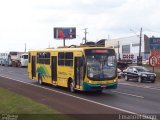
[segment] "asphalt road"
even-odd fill
[[[46,85],[42,86],[50,90],[54,90],[51,92],[56,92],[56,94],[60,94],[63,96],[71,97],[72,98],[68,98],[67,102],[71,99],[75,98],[76,100],[75,101],[81,100],[84,102],[86,102],[85,107],[85,109],[83,108],[75,107],[70,111],[74,113],[76,113],[76,109],[79,109],[79,113],[88,113],[89,111],[95,113],[98,111],[104,113],[106,113],[106,111],[111,111],[111,113],[117,113],[122,112],[127,113],[148,114],[160,115],[160,83],[157,82],[153,83],[139,83],[132,81],[128,82],[121,79],[120,78],[118,88],[114,90],[106,90],[101,94],[96,94],[91,92],[83,93],[85,92],[71,93],[69,92],[65,89],[57,87],[54,87],[50,85]],[[16,80],[27,83],[37,86],[39,86],[36,81],[29,80],[28,77],[27,69],[25,68],[20,68],[6,67],[0,66],[0,76],[10,78],[13,80]],[[90,108],[91,104],[88,109],[86,105],[91,103],[94,104]],[[96,111],[91,111],[95,108],[92,108],[94,106],[96,106]],[[1,84],[3,79],[1,77],[0,80]],[[77,103],[75,103],[75,104],[71,106],[77,106]],[[77,102],[81,104],[81,101]],[[98,108],[101,106],[103,108]]]

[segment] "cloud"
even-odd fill
[[[53,46],[63,45],[63,41],[55,41],[53,38],[53,27],[77,27],[77,39],[69,42],[69,43],[73,44],[81,42],[84,35],[84,28],[88,28],[88,32],[87,37],[89,41],[95,41],[104,38],[108,38],[108,34],[113,38],[125,35],[133,35],[135,34],[129,30],[132,29],[138,34],[141,26],[144,32],[149,33],[146,31],[152,31],[153,35],[155,33],[154,31],[160,31],[160,15],[159,10],[160,0],[56,0],[19,0],[6,0],[0,2],[0,37],[1,43],[0,50],[10,49],[8,48],[23,49],[18,45],[23,46],[26,41],[29,49],[36,49],[48,47],[49,43]],[[5,46],[10,44],[12,43],[11,47]]]

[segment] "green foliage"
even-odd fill
[[[8,116],[13,115],[18,116],[18,120],[64,120],[68,119],[68,117],[59,113],[58,111],[52,109],[47,106],[36,102],[30,99],[16,94],[7,90],[0,88],[0,118],[1,118],[3,114],[5,116],[10,115]]]

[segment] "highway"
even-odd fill
[[[110,113],[108,114],[115,113],[124,113],[145,114],[149,114],[160,115],[160,84],[159,82],[151,83],[139,83],[131,81],[125,81],[123,78],[119,80],[118,88],[114,90],[104,90],[102,94],[99,94],[91,92],[83,92],[71,93],[66,89],[58,87],[54,87],[50,85],[43,85],[42,87],[52,91],[57,93],[55,94],[59,94],[64,95],[70,97],[74,100],[74,99],[78,99],[84,102],[88,102],[84,104],[91,104],[91,103],[95,105],[97,110],[99,111],[103,111],[102,113]],[[27,68],[20,68],[8,67],[0,66],[0,86],[1,88],[2,78],[3,77],[11,79],[12,79],[12,83],[14,81],[19,81],[24,83],[28,83],[28,85],[41,86],[39,85],[38,85],[36,81],[29,80],[28,77]],[[83,109],[84,114],[85,113],[91,113],[87,110],[93,110],[92,106],[90,109],[88,108]],[[71,112],[68,113],[76,112],[75,107],[73,107]],[[104,111],[105,107],[110,110],[108,111]],[[73,106],[74,105],[78,104],[75,102],[73,102]],[[79,113],[81,113],[81,110],[79,110]],[[97,111],[93,111],[94,114]],[[100,108],[97,106],[101,106]]]

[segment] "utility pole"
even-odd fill
[[[25,50],[24,50],[26,53],[26,42],[25,45]]]
[[[131,31],[137,35],[138,36],[139,36],[140,39],[139,44],[139,55],[137,57],[137,65],[142,65],[142,58],[141,53],[142,39],[142,26],[140,30],[140,35],[138,35],[131,29],[129,30]]]
[[[142,61],[141,50],[141,43],[142,39],[141,41],[142,37],[142,27],[140,30],[140,37],[139,50],[139,56],[137,56],[137,65],[142,65]]]
[[[84,32],[85,35],[84,39],[85,41],[85,45],[87,41],[87,32],[88,34],[87,29],[89,28],[87,28],[82,29],[86,32]]]
[[[108,33],[108,40],[110,40],[110,35]]]
[[[50,48],[50,44],[49,42],[48,48]]]
[[[118,40],[118,60],[119,62],[121,58],[120,57],[120,52],[119,51],[120,45]]]
[[[142,41],[141,43],[142,39],[141,41],[142,37],[142,27],[140,30],[140,38],[139,51],[139,56],[141,56],[141,45]]]

